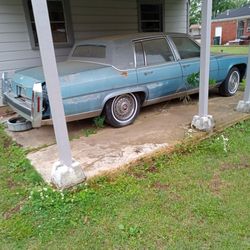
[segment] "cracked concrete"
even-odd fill
[[[133,125],[118,129],[107,126],[103,129],[98,130],[96,134],[85,137],[83,132],[87,129],[93,129],[92,120],[85,120],[69,123],[68,127],[70,138],[78,138],[71,141],[72,154],[74,159],[79,162],[84,171],[85,175],[89,178],[122,168],[132,162],[161,150],[166,150],[174,145],[183,141],[183,139],[190,135],[189,130],[193,116],[197,114],[198,110],[197,102],[198,100],[197,95],[193,95],[191,103],[185,104],[178,99],[144,108],[142,110],[138,118]],[[53,127],[51,126],[41,128],[19,133],[15,133],[9,132],[13,139],[26,148],[41,148],[36,151],[29,153],[28,157],[31,161],[33,165],[46,181],[50,182],[52,167],[54,163],[58,160],[57,147],[55,141]],[[216,122],[216,128],[222,128],[244,119],[250,118],[250,115],[236,112],[235,109],[238,103],[242,98],[244,92],[240,92],[235,96],[226,98],[220,96],[214,91],[209,100],[209,114],[213,116]],[[191,136],[206,135],[205,133],[191,133]]]

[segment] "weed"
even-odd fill
[[[104,123],[105,121],[105,117],[103,116],[97,116],[99,117],[95,117],[93,120],[94,124],[96,128],[104,128],[105,127]]]
[[[188,76],[187,78],[187,82],[189,85],[189,86],[193,87],[197,87],[199,86],[199,82],[200,72],[196,72],[198,73],[193,73]]]
[[[246,79],[243,79],[241,83],[240,82],[239,90],[241,91],[245,91],[246,85]]]
[[[96,129],[92,128],[88,128],[90,129],[85,129],[84,128],[83,133],[85,137],[89,137],[89,136],[97,133]]]

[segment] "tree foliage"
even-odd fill
[[[250,3],[250,0],[213,0],[213,16],[215,16],[229,9],[233,9],[238,8]],[[190,13],[190,24],[194,24],[201,23],[201,10],[202,0],[191,0]]]

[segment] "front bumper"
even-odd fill
[[[31,113],[31,102],[30,102],[27,100],[23,100],[23,98],[17,97],[12,93],[10,92],[6,92],[8,93],[4,93],[5,102],[17,113],[21,116],[28,120],[32,122]]]
[[[34,112],[34,106],[36,107],[37,104],[26,98],[20,97],[15,96],[14,93],[10,92],[5,92],[4,94],[5,102],[18,114],[26,119],[31,122],[33,127],[41,127],[42,123],[42,117],[41,113]],[[41,107],[40,110],[42,110]]]

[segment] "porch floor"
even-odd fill
[[[182,143],[185,138],[189,137],[198,138],[207,136],[207,133],[196,132],[190,129],[190,124],[193,116],[197,114],[198,105],[197,107],[198,98],[195,94],[187,105],[178,99],[149,107],[143,108],[139,116],[133,125],[118,129],[107,126],[102,129],[97,129],[95,132],[91,120],[85,120],[69,123],[68,128],[71,141],[72,154],[74,159],[79,162],[83,169],[87,178],[91,178],[100,175],[119,169],[139,159],[156,153],[159,151],[166,151],[178,143]],[[54,134],[52,126],[48,126],[38,129],[34,129],[29,131],[16,133],[8,132],[17,143],[33,151],[27,155],[32,164],[41,175],[46,182],[50,182],[51,173],[53,164],[57,161],[58,157]],[[239,92],[236,96],[225,98],[219,96],[216,91],[210,93],[209,106],[209,113],[215,118],[216,124],[216,129],[220,129],[244,119],[250,118],[250,114],[245,114],[239,113],[234,110],[238,102],[243,96],[243,92]],[[91,133],[96,132],[96,134]]]

